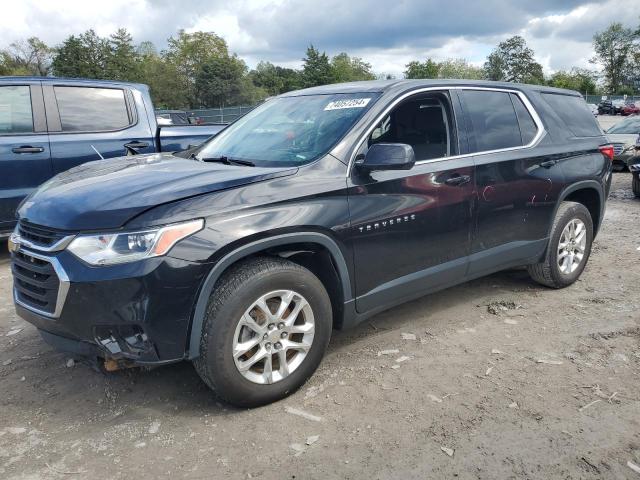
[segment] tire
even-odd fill
[[[634,173],[632,177],[632,189],[634,194],[636,198],[640,198],[640,173]]]
[[[333,322],[331,301],[321,281],[307,269],[288,260],[277,257],[260,257],[240,262],[224,273],[211,294],[205,314],[199,356],[194,362],[197,373],[216,394],[228,403],[241,407],[256,407],[279,400],[296,391],[314,372],[320,364],[330,339]],[[281,322],[270,318],[255,303],[264,296],[271,315],[286,303]],[[236,357],[233,349],[244,350],[243,344],[248,345],[256,343],[246,354]],[[287,333],[288,328],[309,331],[309,325],[315,325],[312,333]],[[281,356],[292,359],[284,362],[292,368],[289,374],[280,362]],[[304,344],[311,344],[306,352],[296,347]],[[263,359],[246,368],[256,357]],[[304,308],[296,315],[295,308]],[[269,374],[268,362],[274,372]]]
[[[541,284],[553,288],[563,288],[572,284],[579,278],[587,263],[591,250],[593,238],[593,221],[587,208],[580,203],[564,201],[560,205],[555,216],[545,257],[541,263],[530,265],[527,268],[532,279]],[[582,224],[584,228],[584,244],[582,248],[582,258],[578,260],[578,255],[564,255],[567,250],[563,250],[563,259],[561,260],[559,248],[561,239],[566,240],[563,234],[572,222],[575,227]],[[579,245],[573,248],[570,242],[568,249],[580,253]],[[569,267],[569,260],[574,260]],[[579,227],[574,230],[578,231]]]

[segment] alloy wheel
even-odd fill
[[[233,338],[232,353],[236,368],[249,381],[259,384],[272,384],[282,380],[290,375],[302,364],[312,345],[315,331],[315,324],[313,312],[309,303],[303,296],[291,290],[278,290],[266,294],[257,299],[246,311],[238,322]]]
[[[585,255],[587,235],[586,234],[586,226],[582,220],[574,218],[564,228],[560,237],[557,255],[558,267],[563,274],[571,274],[579,267]]]

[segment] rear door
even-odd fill
[[[357,310],[363,312],[378,309],[421,294],[427,291],[459,282],[465,275],[470,243],[470,233],[474,186],[472,157],[456,157],[460,150],[455,114],[456,97],[445,90],[418,93],[403,100],[382,116],[363,142],[355,158],[364,155],[370,145],[380,142],[402,143],[412,145],[416,156],[416,165],[409,171],[380,171],[367,174],[353,168],[350,175],[349,201],[356,276]]]
[[[146,153],[155,151],[155,132],[152,133],[146,118],[146,111],[139,112],[130,89],[114,86],[91,86],[67,84],[45,84],[43,88],[48,120],[53,168],[56,173],[61,172],[80,164],[89,161],[126,155],[128,146],[138,153]]]
[[[476,153],[474,157],[477,192],[476,221],[471,248],[469,272],[470,276],[478,276],[540,255],[545,248],[549,225],[560,189],[564,180],[561,168],[553,158],[533,145],[543,145],[550,140],[542,137],[542,124],[523,93],[505,90],[464,88],[460,92],[469,134],[469,149]]]
[[[9,229],[15,224],[15,210],[22,199],[38,186],[50,178],[53,174],[50,156],[50,151],[40,82],[25,82],[16,84],[0,84],[0,233]]]

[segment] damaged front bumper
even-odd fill
[[[184,360],[192,312],[201,281],[207,272],[207,266],[170,257],[156,257],[126,264],[101,267],[90,267],[67,251],[37,252],[23,246],[12,251],[12,271],[14,278],[14,300],[17,314],[38,328],[44,340],[55,348],[84,358],[115,361],[122,365],[156,365]]]

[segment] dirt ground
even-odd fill
[[[237,410],[217,402],[187,363],[150,370],[138,369],[104,375],[49,349],[33,327],[16,317],[10,297],[11,282],[7,253],[0,254],[0,479],[80,478],[297,479],[553,478],[574,479],[605,478],[640,479],[627,462],[640,466],[640,202],[632,198],[630,173],[616,174],[606,217],[585,273],[577,284],[563,290],[550,290],[534,284],[523,270],[510,270],[435,294],[383,313],[353,331],[334,333],[327,357],[313,378],[296,394],[278,403],[254,410]]]

